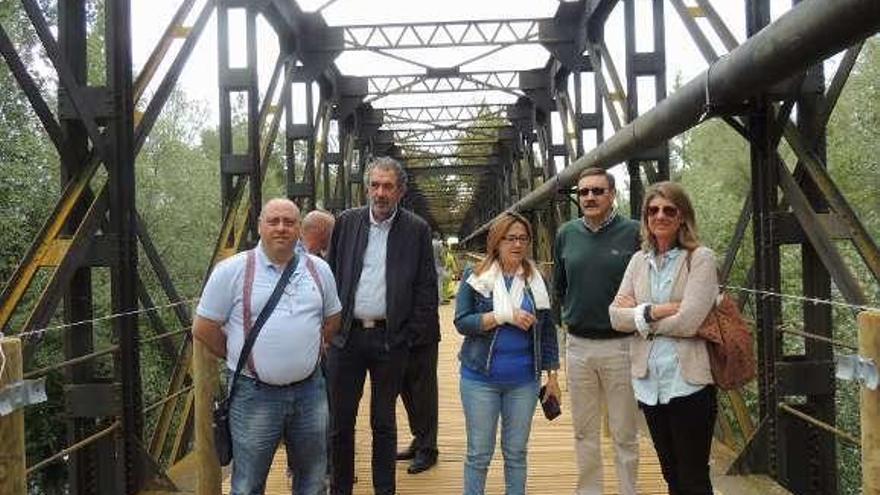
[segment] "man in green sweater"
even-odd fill
[[[616,191],[614,177],[603,169],[591,168],[582,172],[578,181],[578,202],[584,217],[566,222],[558,231],[555,244],[554,289],[562,308],[562,321],[567,329],[566,350],[567,378],[570,397],[579,474],[576,495],[598,495],[602,493],[603,479],[600,439],[602,402],[607,405],[610,431],[614,443],[616,467],[619,480],[619,494],[635,495],[638,459],[637,408],[631,383],[629,352],[629,334],[615,332],[610,325],[608,308],[614,298],[631,256],[639,249],[639,223],[617,214],[615,206]]]

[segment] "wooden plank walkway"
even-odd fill
[[[440,404],[440,419],[438,445],[440,451],[439,464],[429,471],[416,475],[406,474],[407,462],[399,462],[397,473],[399,495],[449,495],[461,493],[463,461],[466,443],[464,421],[458,388],[458,366],[457,353],[462,339],[452,326],[453,306],[448,304],[441,307],[440,313],[443,336],[438,367]],[[567,396],[563,400],[563,415],[549,423],[538,410],[535,415],[529,446],[529,465],[528,492],[540,495],[567,495],[573,492],[576,478],[576,464],[573,446],[573,438]],[[356,446],[356,470],[359,481],[355,486],[355,494],[363,495],[371,494],[370,452],[371,438],[368,416],[369,406],[367,392],[360,408]],[[639,494],[664,494],[666,489],[653,448],[647,435],[642,435],[640,442],[640,462],[638,488]],[[275,458],[266,493],[272,495],[290,494],[290,489],[286,475],[284,450],[280,449]],[[486,490],[487,494],[503,494],[503,469],[499,442],[491,467]],[[617,493],[617,488],[612,449],[607,438],[603,438],[606,495]],[[398,405],[399,442],[402,448],[410,441],[404,408]],[[229,493],[228,479],[224,484],[224,493]]]

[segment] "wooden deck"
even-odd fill
[[[443,339],[441,343],[438,369],[440,405],[440,419],[438,445],[440,453],[439,462],[432,470],[416,475],[406,474],[407,462],[398,462],[397,478],[398,494],[403,495],[452,495],[461,493],[464,451],[466,443],[464,421],[458,389],[458,367],[457,354],[461,339],[452,326],[453,310],[452,305],[443,305],[440,310]],[[573,493],[576,477],[576,468],[570,412],[567,406],[569,401],[563,397],[563,415],[549,423],[538,410],[534,418],[529,447],[529,461],[528,492],[537,495],[568,495]],[[372,495],[371,475],[369,463],[371,439],[368,416],[369,406],[367,392],[360,407],[356,445],[356,470],[359,481],[355,486],[355,495]],[[717,494],[785,493],[763,477],[730,477],[717,475],[726,463],[718,459],[717,451],[713,456],[713,478]],[[640,462],[637,488],[640,495],[663,494],[667,493],[654,450],[644,426],[640,435]],[[285,449],[278,449],[267,485],[267,495],[290,494],[290,486],[285,471]],[[618,494],[610,439],[603,435],[603,457],[605,469],[605,494]],[[486,493],[491,495],[504,494],[502,462],[499,443],[489,474]],[[402,449],[410,440],[404,408],[398,403],[399,443]],[[229,493],[228,477],[223,486],[223,493]],[[564,386],[564,375],[559,382]]]

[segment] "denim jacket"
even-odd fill
[[[486,331],[481,329],[481,314],[493,311],[492,299],[484,297],[465,282],[472,272],[470,268],[464,271],[456,299],[456,306],[454,323],[457,331],[465,337],[459,355],[459,359],[465,367],[484,374],[489,373],[494,345],[497,335],[497,328]],[[539,379],[541,370],[554,370],[559,368],[559,356],[556,330],[549,309],[537,311],[537,322],[531,330],[536,378]]]

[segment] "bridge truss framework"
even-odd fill
[[[64,334],[64,402],[68,405],[67,442],[83,447],[71,452],[68,471],[73,494],[135,493],[149,487],[170,487],[167,471],[187,456],[193,440],[192,343],[186,331],[171,331],[152,309],[159,298],[174,304],[178,324],[187,329],[191,317],[135,205],[134,161],[211,16],[217,15],[222,225],[210,265],[256,242],[263,178],[277,139],[283,141],[287,195],[306,209],[320,206],[335,212],[364,202],[363,169],[370,156],[391,155],[406,162],[411,178],[404,203],[425,217],[437,231],[462,236],[468,246],[481,247],[487,223],[508,208],[526,213],[537,227],[536,257],[550,261],[554,228],[572,215],[569,193],[580,169],[627,163],[633,216],[637,215],[645,184],[669,178],[669,139],[710,117],[721,118],[751,144],[751,187],[720,272],[726,281],[751,224],[755,254],[749,280],[754,290],[781,292],[780,249],[787,244],[801,247],[804,297],[830,300],[833,283],[848,304],[867,306],[867,295],[834,241],[850,240],[876,284],[880,282],[880,251],[826,170],[825,125],[865,39],[880,30],[880,5],[874,0],[803,0],[771,25],[769,0],[743,0],[748,38],[741,46],[708,0],[649,0],[653,28],[646,34],[636,28],[636,0],[584,0],[561,3],[552,18],[328,27],[320,13],[307,13],[288,0],[184,0],[143,70],[132,80],[129,0],[106,2],[106,86],[88,86],[87,19],[84,1],[59,2],[56,36],[36,0],[20,1],[58,75],[58,108],[50,108],[0,22],[0,52],[60,155],[62,193],[54,210],[0,296],[0,330],[25,336],[29,356],[40,343],[40,332],[54,317],[69,323],[93,320],[92,270],[110,268],[112,311],[115,348],[97,351],[92,323],[73,324]],[[782,311],[778,298],[755,299],[759,365],[759,414],[751,419],[739,393],[729,395],[730,419],[721,422],[721,438],[740,452],[735,470],[768,474],[795,493],[837,493],[836,436],[786,411],[792,408],[830,426],[836,424],[834,356],[831,343],[807,338],[804,354],[788,355],[781,349]],[[674,9],[710,68],[670,96],[666,87],[665,8]],[[467,72],[466,65],[516,44],[540,44],[550,53],[545,67],[521,71]],[[175,362],[164,401],[144,406],[139,347],[155,341]],[[345,50],[369,51],[422,67],[419,73],[354,77],[342,74],[333,61]],[[492,90],[509,98],[497,103],[382,107],[389,95]],[[258,79],[257,17],[266,19],[278,35],[280,52],[265,93]],[[485,47],[486,53],[451,67],[435,67],[400,54],[402,49]],[[606,43],[604,29],[610,13],[620,5],[624,12],[625,70],[621,75]],[[803,304],[802,332],[834,339],[830,306]],[[245,95],[247,146],[241,151],[233,147],[233,98]],[[98,381],[89,358],[114,353],[113,382]],[[651,82],[657,106],[640,113],[639,80]],[[40,272],[49,280],[30,308],[21,303]],[[846,53],[826,86],[822,61],[843,49]],[[247,54],[244,67],[230,66],[229,44],[243,43]],[[230,38],[231,13],[244,12],[244,40]],[[153,270],[164,294],[149,294],[141,270]],[[795,152],[797,164],[787,166],[778,151],[783,140]],[[141,307],[157,336],[146,338],[137,319]],[[158,76],[164,60],[171,60],[148,102],[144,90]],[[637,39],[650,36],[652,51],[637,51]],[[158,415],[152,432],[144,432],[146,413]],[[553,115],[561,119],[562,136],[553,136]],[[708,31],[720,40],[725,51],[718,54]],[[304,109],[305,121],[296,121],[296,109]],[[581,87],[591,78],[592,94]]]

